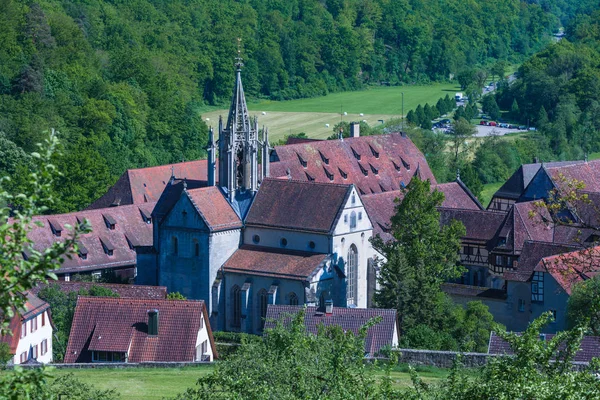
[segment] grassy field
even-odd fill
[[[459,88],[453,84],[435,84],[427,85],[392,87],[377,87],[359,91],[336,93],[314,98],[285,101],[269,101],[249,102],[248,107],[252,115],[258,116],[259,125],[269,127],[270,139],[273,143],[289,134],[303,132],[312,138],[326,138],[332,134],[334,125],[341,121],[341,111],[348,113],[342,117],[346,121],[360,121],[365,120],[371,127],[375,125],[392,118],[401,116],[402,104],[402,93],[404,93],[404,109],[405,113],[419,105],[427,103],[434,105],[439,98],[448,94],[452,97]],[[222,109],[208,108],[201,114],[208,124],[217,127],[219,114],[226,118],[228,110]]]
[[[91,384],[100,389],[115,389],[119,391],[123,400],[157,400],[174,396],[195,385],[198,378],[213,371],[213,365],[179,368],[147,368],[113,369],[103,368],[95,369],[55,370],[52,375],[57,376],[64,374],[73,373],[75,377],[86,383]],[[447,370],[430,367],[422,367],[417,369],[425,382],[429,383],[441,380],[450,374]],[[410,377],[406,366],[399,366],[393,371],[392,376],[397,387],[407,387],[411,385]],[[381,376],[381,372],[375,370],[372,374],[376,377]]]
[[[500,183],[495,183],[485,184],[481,194],[480,199],[481,204],[485,207],[487,207],[493,195],[504,183],[505,182],[498,182]]]

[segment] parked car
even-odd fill
[[[489,121],[488,126],[497,126],[497,123],[494,121]]]
[[[522,125],[517,128],[520,130],[527,130],[527,127]]]
[[[486,121],[482,120],[480,121],[480,125],[487,125]]]
[[[534,127],[529,127],[529,131],[536,131],[536,128]]]

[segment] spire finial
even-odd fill
[[[175,166],[171,165],[171,178],[174,178],[174,167]]]
[[[587,163],[588,161],[588,154],[586,151],[584,154],[584,162]]]
[[[187,181],[185,177],[184,179],[183,186],[184,190],[187,190]]]
[[[456,176],[456,180],[459,181],[460,179],[460,170],[461,169],[457,168]]]
[[[238,71],[241,71],[241,67],[243,67],[243,60],[241,56],[241,41],[242,39],[238,37],[237,40],[237,56],[235,59],[236,61],[235,65]]]

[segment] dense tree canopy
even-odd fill
[[[200,115],[205,105],[226,103],[233,83],[237,38],[241,38],[245,88],[248,96],[284,99],[314,96],[384,82],[395,84],[447,79],[472,65],[486,65],[497,59],[516,61],[543,47],[558,21],[552,9],[524,1],[444,0],[439,2],[368,0],[309,0],[243,1],[225,0],[159,1],[155,0],[115,1],[1,0],[0,9],[0,154],[9,154],[0,161],[0,171],[17,175],[14,169],[27,167],[27,160],[18,150],[32,151],[32,144],[40,141],[39,132],[53,127],[61,131],[64,153],[53,161],[65,176],[54,185],[58,198],[51,211],[61,212],[84,208],[107,189],[126,168],[156,165],[204,157],[208,130]],[[11,190],[18,191],[18,181]]]

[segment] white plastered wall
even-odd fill
[[[19,340],[14,358],[14,364],[20,364],[20,357],[23,352],[27,352],[28,358],[32,357],[31,349],[37,345],[37,349],[38,355],[36,359],[42,363],[50,363],[52,360],[52,329],[47,310],[25,321],[25,326],[27,330],[27,335],[19,339]],[[44,339],[47,341],[47,351],[43,356],[41,353],[41,344]],[[32,322],[35,318],[37,321],[37,330],[32,333],[31,330]],[[42,314],[44,314],[45,325],[42,327]]]

